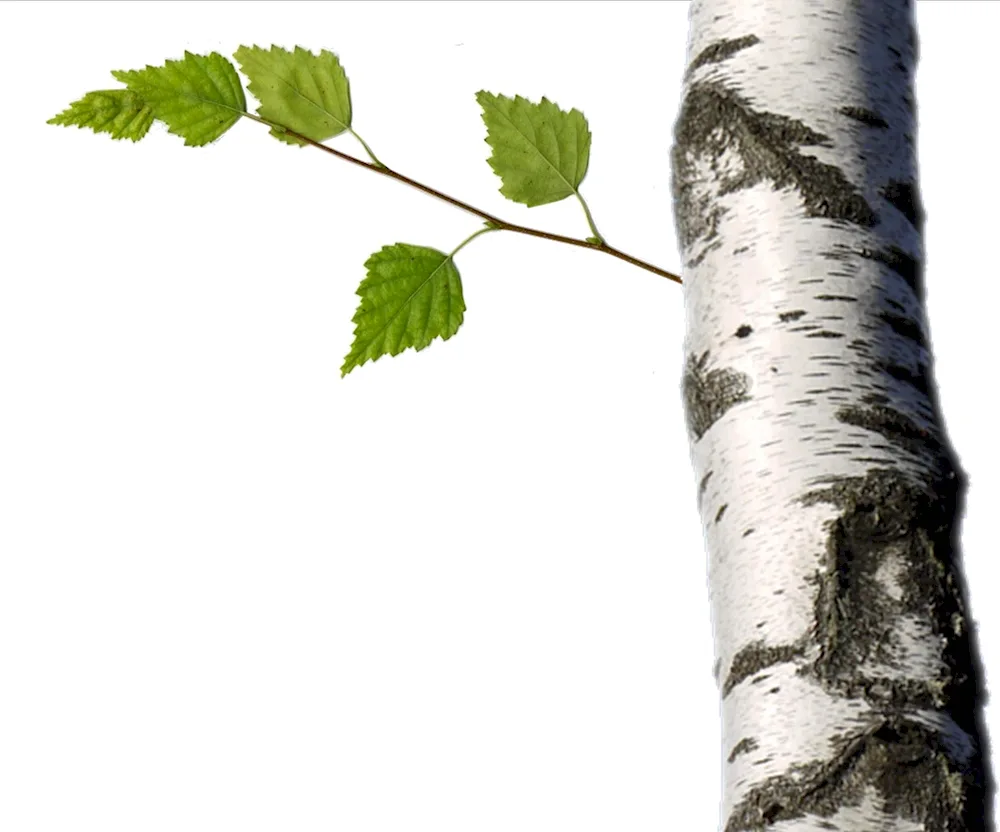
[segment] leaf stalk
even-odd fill
[[[605,246],[607,245],[606,241],[598,231],[595,224],[588,206],[579,191],[575,191],[576,195],[582,206],[586,216],[587,221],[595,239],[597,240],[599,245]]]
[[[476,231],[464,240],[448,255],[449,259],[453,258],[457,252],[472,240],[479,235],[491,231],[504,230],[495,226],[487,226]]]

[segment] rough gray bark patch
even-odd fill
[[[753,676],[769,666],[789,661],[794,658],[803,656],[807,645],[807,639],[801,639],[796,644],[773,646],[766,646],[763,641],[754,642],[741,650],[733,659],[720,695],[724,700],[739,683]],[[760,680],[767,680],[764,675]]]
[[[807,216],[841,219],[865,228],[877,225],[878,217],[861,193],[848,181],[841,170],[800,151],[801,146],[831,146],[830,139],[799,121],[778,114],[754,110],[745,98],[719,82],[706,81],[689,84],[675,126],[675,142],[672,154],[672,183],[678,239],[682,252],[698,239],[708,243],[715,239],[723,209],[716,202],[697,198],[697,174],[691,160],[695,158],[716,158],[726,151],[737,153],[741,158],[742,172],[718,178],[720,196],[750,187],[764,180],[769,181],[774,189],[793,187],[801,194]],[[695,258],[688,266],[696,265],[700,258]]]
[[[809,767],[803,778],[776,777],[751,790],[725,830],[759,829],[775,821],[805,814],[831,815],[840,806],[860,800],[864,784],[875,785],[891,812],[924,825],[925,830],[985,830],[984,800],[991,799],[992,786],[984,770],[983,675],[963,599],[965,595],[958,555],[963,476],[944,462],[936,477],[926,484],[912,484],[898,471],[876,468],[862,478],[833,478],[827,487],[810,491],[801,498],[803,506],[821,502],[834,503],[842,513],[828,526],[825,571],[816,573],[815,635],[821,646],[818,660],[798,667],[797,674],[813,676],[824,687],[846,697],[863,699],[884,714],[880,726],[844,740],[844,747],[832,762]],[[893,666],[899,664],[897,634],[902,616],[917,616],[941,636],[944,672],[927,682],[866,675],[864,665],[871,662]],[[943,747],[939,733],[904,716],[917,708],[944,710],[973,741],[972,753],[962,764]],[[792,645],[782,648],[757,648],[740,655],[727,680],[727,691],[748,674],[799,653],[805,645]],[[906,566],[898,571],[903,597],[894,599],[875,576],[884,557],[904,558]],[[894,429],[888,434],[892,441],[904,441]]]
[[[683,392],[686,419],[688,428],[698,439],[730,408],[741,401],[749,400],[748,393],[750,385],[749,377],[745,374],[724,368],[718,368],[705,372],[708,355],[707,351],[697,359],[689,358],[683,381]]]
[[[845,805],[859,805],[868,787],[874,786],[884,801],[883,809],[887,814],[920,823],[927,832],[980,832],[984,827],[980,801],[977,815],[973,792],[977,787],[964,774],[951,768],[948,754],[941,745],[936,731],[890,717],[858,735],[841,738],[834,756],[827,762],[804,765],[797,769],[795,778],[785,775],[770,778],[749,792],[731,813],[723,832],[758,831],[778,822],[813,815],[832,817]]]

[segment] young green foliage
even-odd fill
[[[234,54],[242,72],[249,78],[248,89],[262,103],[256,112],[266,120],[279,124],[320,143],[350,128],[352,112],[348,78],[336,55],[323,49],[318,57],[296,45],[294,53],[273,45],[270,50],[254,47],[240,46]],[[289,144],[307,146],[302,140],[272,129],[270,134]]]
[[[146,135],[154,118],[167,124],[169,132],[182,136],[187,146],[202,146],[217,139],[243,116],[269,125],[272,136],[294,146],[320,142],[349,130],[361,143],[375,164],[370,166],[483,217],[482,212],[385,167],[351,126],[352,110],[348,78],[335,53],[323,49],[318,56],[296,45],[294,53],[274,45],[270,48],[239,46],[234,56],[249,79],[248,88],[261,102],[256,116],[247,112],[243,88],[234,65],[220,54],[197,55],[185,51],[183,60],[167,60],[163,66],[111,73],[127,85],[126,89],[92,91],[46,123],[82,127],[137,141]],[[454,254],[483,232],[510,230],[577,244],[582,242],[491,219],[449,254],[431,248],[401,243],[384,247],[365,262],[367,273],[356,292],[362,299],[352,320],[356,324],[354,341],[341,369],[342,377],[356,367],[386,354],[396,355],[409,346],[421,351],[437,336],[446,341],[460,329],[466,308]],[[680,278],[610,247],[598,232],[579,187],[587,172],[591,139],[586,119],[578,110],[563,111],[544,97],[537,105],[520,96],[512,98],[481,91],[477,94],[493,154],[486,160],[503,182],[500,192],[510,199],[533,207],[576,195],[592,232],[585,243],[679,282]]]
[[[500,192],[509,199],[531,207],[557,201],[578,193],[578,189],[587,171],[591,137],[585,117],[576,108],[566,113],[544,97],[538,105],[520,96],[513,98],[481,91],[475,96],[483,109],[482,117],[488,130],[487,142],[494,151],[487,161],[503,182]]]
[[[154,119],[152,109],[144,99],[136,93],[127,89],[114,89],[89,92],[81,99],[72,103],[70,107],[45,123],[51,124],[92,128],[95,133],[108,132],[114,140],[129,139],[136,143],[146,135]]]
[[[241,82],[232,63],[220,54],[196,55],[185,50],[184,60],[167,60],[162,67],[147,66],[144,70],[113,71],[112,75],[149,104],[155,117],[167,124],[169,132],[182,136],[186,146],[202,146],[217,139],[236,123],[246,110],[246,102]]]
[[[456,333],[463,321],[465,307],[460,276],[452,255],[427,247],[398,243],[391,246],[385,246],[366,260],[367,276],[362,280],[356,292],[362,299],[352,320],[356,323],[354,343],[341,368],[342,377],[356,367],[385,354],[396,355],[409,346],[422,351],[436,336],[446,340]]]

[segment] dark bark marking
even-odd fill
[[[924,348],[928,347],[927,341],[922,328],[918,322],[909,317],[897,315],[886,312],[879,313],[879,318],[891,327],[894,332],[901,337],[911,340],[920,347]]]
[[[714,472],[710,469],[702,478],[699,484],[697,499],[697,505],[700,512],[703,498],[708,482]]]
[[[928,378],[926,365],[920,364],[917,373],[912,372],[909,368],[896,364],[881,362],[876,366],[894,378],[912,386],[923,394],[924,398],[928,396],[930,383]]]
[[[749,401],[750,378],[747,374],[727,369],[719,368],[704,372],[709,353],[707,349],[697,360],[689,356],[683,380],[683,396],[688,430],[692,432],[696,440],[701,438],[707,430],[733,406],[741,402]]]
[[[714,42],[705,48],[691,61],[685,74],[685,81],[698,68],[704,65],[722,62],[741,50],[757,44],[760,40],[754,35],[748,35],[735,39],[724,39]]]
[[[779,314],[779,320],[784,323],[797,320],[808,313],[803,310],[796,310]]]
[[[852,106],[844,106],[840,111],[843,115],[860,122],[868,126],[886,129],[890,125],[879,114],[867,108]]]
[[[888,404],[890,400],[889,397],[881,393],[875,392],[870,392],[863,395],[862,394],[861,401],[866,404],[875,404],[884,405]]]
[[[739,754],[743,753],[747,753],[754,750],[760,746],[755,738],[745,737],[736,744],[727,758],[728,762],[732,763]]]
[[[721,505],[716,514],[714,522],[717,524],[719,523],[725,512],[728,507],[728,503]]]
[[[744,338],[751,334],[753,330],[748,324],[744,324],[737,329],[735,333],[736,337],[740,338]]]
[[[738,684],[767,667],[777,664],[782,664],[805,654],[805,639],[792,644],[769,646],[762,640],[752,642],[739,651],[733,658],[721,692],[721,698],[725,699]]]
[[[917,184],[909,181],[905,182],[893,180],[879,190],[881,196],[903,214],[919,233],[923,233],[925,216]]]
[[[935,453],[940,456],[945,455],[936,435],[920,426],[912,419],[894,408],[878,404],[873,404],[867,407],[852,405],[839,408],[835,415],[838,420],[844,423],[858,426],[883,435],[887,440],[916,455],[925,454],[929,444],[933,444]]]
[[[795,187],[801,194],[806,215],[811,217],[840,219],[868,229],[877,225],[880,219],[859,190],[844,175],[840,169],[801,152],[799,148],[807,146],[832,146],[829,137],[810,128],[800,121],[779,114],[754,110],[746,99],[717,81],[702,81],[688,85],[674,129],[675,140],[672,150],[672,187],[679,244],[683,254],[696,240],[714,242],[723,210],[717,197],[753,186],[766,179],[777,189]],[[701,187],[694,159],[706,160],[714,169],[713,183],[718,185],[718,192],[710,198]],[[738,154],[743,170],[723,175],[718,160],[731,153]]]
[[[882,263],[894,272],[901,276],[919,298],[923,301],[923,260],[909,255],[897,246],[891,245],[886,249],[878,249],[860,248],[856,253],[862,257]]]

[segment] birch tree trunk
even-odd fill
[[[916,159],[916,105],[913,86],[918,49],[913,3],[906,0],[694,0],[691,5],[686,71],[672,154],[675,219],[683,266],[686,325],[683,395],[706,544],[723,736],[722,830],[992,830],[993,784],[983,719],[983,675],[960,562],[958,531],[967,479],[944,432],[935,390],[923,287],[922,213]]]

